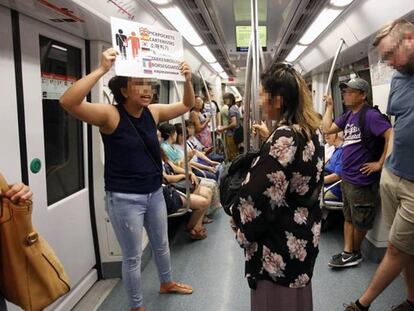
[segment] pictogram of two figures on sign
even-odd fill
[[[126,51],[129,46],[131,49],[132,56],[134,59],[138,57],[140,46],[140,40],[139,38],[133,30],[128,38],[125,34],[124,34],[122,29],[119,29],[115,36],[116,38],[116,45],[118,46],[122,59],[127,59],[127,55]]]

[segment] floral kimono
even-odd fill
[[[247,176],[242,185],[240,200],[233,205],[232,210],[233,219],[237,229],[236,239],[245,251],[245,273],[251,287],[259,280],[269,280],[283,286],[294,288],[304,287],[310,282],[318,250],[321,222],[320,196],[323,179],[323,165],[324,149],[319,142],[317,134],[313,135],[312,139],[307,141],[300,127],[296,126],[280,126],[265,142],[258,157],[254,160]]]

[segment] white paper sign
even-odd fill
[[[179,65],[183,58],[183,50],[182,37],[178,32],[164,29],[150,25],[143,24],[122,19],[111,17],[111,26],[113,46],[119,53],[115,63],[115,71],[117,75],[124,76],[152,78],[166,80],[185,81],[179,70]]]

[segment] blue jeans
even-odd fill
[[[114,230],[122,251],[123,258],[122,265],[122,276],[128,295],[129,302],[131,307],[141,307],[143,303],[143,299],[141,283],[141,265],[142,247],[143,227],[145,227],[154,255],[155,261],[158,271],[160,283],[166,283],[172,281],[170,254],[169,248],[167,222],[167,212],[162,190],[161,188],[154,192],[149,194],[133,194],[110,192],[106,192],[106,208]]]

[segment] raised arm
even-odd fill
[[[99,67],[89,74],[76,82],[64,93],[60,99],[60,106],[76,118],[87,123],[98,126],[102,129],[105,129],[108,125],[111,114],[115,108],[111,105],[105,104],[93,104],[89,103],[84,100],[87,95],[100,78],[107,72],[109,71],[113,64],[118,53],[115,49],[111,48],[103,52],[101,59],[101,63]]]
[[[195,96],[192,84],[192,75],[190,67],[184,62],[180,65],[181,74],[185,76],[183,101],[167,105],[165,104],[154,104],[149,106],[150,110],[157,122],[157,123],[167,121],[175,118],[189,111],[194,105],[194,100]]]
[[[332,118],[333,112],[333,101],[331,96],[330,95],[326,95],[325,94],[324,99],[326,103],[326,108],[325,113],[322,120],[323,132],[326,134],[332,134],[340,132],[342,130],[333,122]]]

